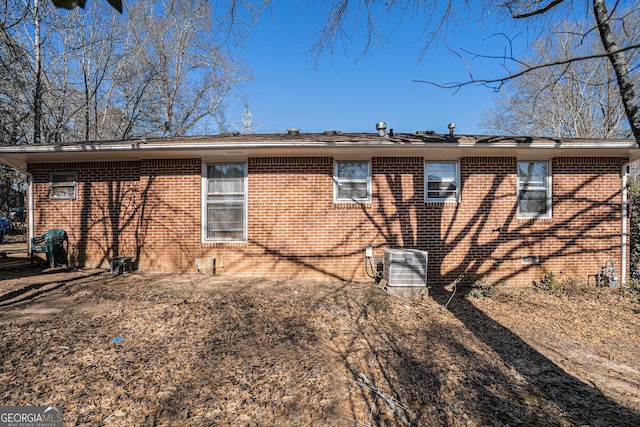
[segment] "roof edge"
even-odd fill
[[[97,142],[88,142],[73,144],[35,144],[12,146],[0,146],[0,162],[17,169],[26,169],[27,163],[115,160],[188,157],[273,156],[332,155],[401,156],[406,155],[452,157],[477,156],[558,156],[558,151],[572,155],[591,156],[624,156],[633,161],[640,159],[640,148],[635,140],[623,139],[584,139],[492,136],[396,134],[392,137],[381,137],[370,134],[344,134],[328,136],[324,134],[302,134],[294,136],[275,134],[239,135]]]

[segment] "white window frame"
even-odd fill
[[[52,200],[75,200],[77,197],[77,172],[52,172],[50,175],[50,187],[49,198]],[[72,195],[58,195],[57,190],[67,188],[71,189]],[[66,180],[62,180],[62,178],[67,178],[73,176],[73,181]]]
[[[518,218],[526,219],[539,218],[552,218],[552,179],[551,162],[547,160],[519,160],[517,163],[517,202]],[[545,197],[546,207],[546,213],[528,212],[521,212],[521,200],[520,196],[523,189],[523,183],[521,183],[520,166],[523,163],[542,163],[546,164],[546,173],[544,186],[540,187],[531,187],[528,189],[536,191],[545,190],[546,198]]]
[[[202,166],[202,184],[201,188],[202,196],[201,217],[202,243],[221,242],[247,242],[247,221],[248,217],[247,208],[247,196],[248,184],[247,161],[203,161]],[[208,195],[209,182],[208,171],[209,166],[219,165],[232,164],[242,165],[244,173],[243,178],[243,229],[241,238],[234,237],[224,238],[210,238],[208,235],[208,208],[209,204]]]
[[[424,167],[424,199],[425,203],[457,203],[460,199],[460,170],[459,161],[455,160],[443,161],[429,160],[425,160]],[[429,197],[429,164],[452,164],[455,168],[455,177],[451,180],[443,181],[446,182],[453,182],[455,186],[455,195],[450,197]]]
[[[334,185],[334,203],[357,203],[361,204],[366,203],[370,203],[372,199],[372,171],[371,160],[357,159],[334,159],[333,181]],[[367,163],[367,179],[362,178],[352,179],[340,178],[338,175],[338,170],[339,164],[343,164],[346,163]],[[350,182],[366,182],[367,192],[367,196],[364,198],[339,198],[339,188],[342,183],[348,183]]]

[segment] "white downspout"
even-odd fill
[[[621,267],[620,286],[622,287],[626,286],[627,280],[627,238],[628,232],[627,228],[628,210],[628,194],[627,190],[628,176],[628,167],[631,162],[627,162],[621,166],[622,191],[621,214],[622,221],[621,226]]]
[[[28,220],[28,239],[27,243],[29,256],[31,256],[31,240],[34,236],[34,200],[33,179],[33,175],[25,170],[24,172],[27,177],[28,206],[27,210]]]

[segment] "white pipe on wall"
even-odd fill
[[[28,249],[28,254],[31,255],[31,240],[34,236],[34,200],[33,179],[33,175],[25,171],[27,178],[28,206],[27,210],[28,220],[28,239],[27,243]]]
[[[628,193],[627,189],[628,179],[628,169],[630,162],[623,164],[621,168],[622,191],[621,212],[621,264],[620,286],[626,286],[627,282],[627,238],[628,232],[627,228],[628,216]]]

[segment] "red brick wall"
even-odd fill
[[[371,227],[367,217],[368,205],[333,204],[333,159],[329,157],[311,158],[250,158],[248,165],[249,178],[248,187],[248,242],[246,253],[253,257],[260,256],[251,267],[267,274],[282,276],[308,274],[337,277],[343,279],[364,278],[364,247],[372,242],[378,232]]]
[[[334,204],[333,199],[333,157],[248,158],[248,231],[246,243],[201,243],[201,159],[143,160],[139,162],[114,162],[31,165],[35,183],[36,235],[50,228],[68,229],[74,246],[73,261],[89,266],[104,265],[114,255],[131,255],[143,271],[194,271],[196,257],[223,256],[225,274],[283,277],[332,277],[350,280],[365,280],[364,247],[374,246],[374,256],[381,257],[385,247],[417,248],[429,251],[429,282],[435,286],[451,282],[463,272],[516,284],[530,283],[550,271],[586,276],[595,273],[608,259],[615,259],[619,273],[620,245],[621,166],[626,158],[557,158],[550,162],[552,171],[553,217],[549,219],[517,219],[517,159],[512,157],[467,157],[460,159],[461,195],[459,203],[424,203],[424,159],[420,157],[376,157],[372,159],[373,200],[366,204]],[[78,171],[78,198],[74,201],[48,199],[50,171]],[[540,264],[522,264],[522,255],[538,255]]]
[[[197,159],[168,159],[164,160],[141,160],[140,165],[140,191],[142,195],[140,237],[140,251],[139,268],[148,271],[185,271],[193,270],[194,256],[199,251],[201,238],[200,230],[201,216],[201,161]]]
[[[59,228],[67,231],[70,243],[69,263],[94,267],[99,266],[108,266],[108,260],[114,256],[135,253],[137,245],[136,236],[139,220],[138,216],[140,199],[139,190],[139,171],[138,162],[92,162],[90,163],[35,164],[29,165],[29,171],[33,174],[34,186],[34,235],[39,235],[48,229]],[[73,200],[50,200],[49,195],[50,172],[77,172],[77,198]]]

